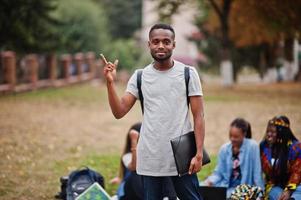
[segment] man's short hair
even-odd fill
[[[175,37],[175,32],[173,28],[168,24],[160,23],[156,23],[158,24],[153,25],[150,30],[149,33],[149,37],[150,37],[151,32],[156,29],[162,29],[169,30],[173,33],[174,39]]]

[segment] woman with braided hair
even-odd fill
[[[300,186],[301,178],[301,144],[291,131],[289,119],[285,116],[277,116],[268,121],[265,137],[261,143],[260,143],[261,161],[266,183],[266,199],[275,200],[286,200],[290,199],[301,200],[301,184]]]

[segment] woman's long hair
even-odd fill
[[[131,152],[131,142],[129,134],[131,130],[134,130],[138,132],[139,134],[140,132],[141,127],[142,123],[140,122],[138,122],[133,125],[132,125],[128,131],[126,136],[126,140],[123,152],[120,160],[119,177],[122,179],[124,177],[125,169],[126,168],[124,164],[123,165],[122,156],[125,155],[127,153]]]
[[[235,126],[234,127],[241,129],[245,137],[246,138],[250,138],[248,139],[252,138],[252,133],[251,126],[249,122],[242,118],[237,118],[233,120],[230,125],[231,127]]]
[[[278,186],[284,187],[287,183],[289,176],[287,166],[289,151],[290,143],[291,145],[294,141],[298,141],[298,140],[294,135],[290,128],[290,123],[289,119],[285,116],[276,116],[268,122],[268,126],[275,126],[277,135],[275,144],[273,144],[272,149],[272,153],[276,164],[273,165],[272,172],[272,178]]]

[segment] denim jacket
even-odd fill
[[[245,138],[242,145],[240,149],[239,156],[241,172],[242,177],[241,178],[241,184],[246,184],[258,186],[264,189],[264,184],[263,184],[261,164],[259,147],[255,140],[251,139],[247,139]],[[232,171],[232,164],[233,166],[232,157],[232,145],[230,141],[222,146],[219,152],[218,161],[217,165],[212,175],[207,178],[207,181],[210,181],[214,186],[229,187],[230,179]]]

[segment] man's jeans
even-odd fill
[[[280,196],[283,191],[284,190],[280,187],[275,186],[274,188],[273,186],[269,194],[269,199],[272,200],[278,200]],[[299,185],[293,193],[292,192],[291,198],[295,198],[293,199],[298,200],[300,199],[301,200],[301,185]]]
[[[185,175],[181,177],[175,176],[173,176],[169,177],[171,181],[170,185],[166,185],[166,177],[143,176],[144,198],[144,200],[162,200],[166,193],[166,189],[171,188],[169,187],[174,187],[177,197],[182,200],[202,200],[202,198],[199,192],[199,183],[196,174],[192,174],[194,175]]]

